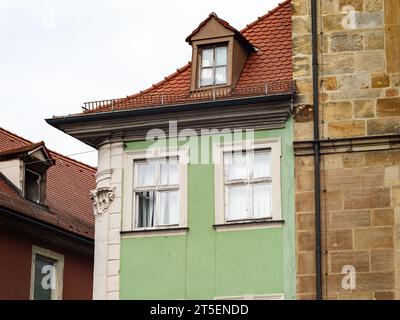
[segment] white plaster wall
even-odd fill
[[[21,190],[22,190],[22,181],[20,164],[20,160],[18,159],[12,159],[14,160],[1,161],[0,164],[0,172],[10,180],[15,186]]]
[[[123,155],[123,142],[110,142],[101,146],[98,153],[98,171],[96,176],[97,188],[104,187],[115,188],[115,198],[110,204],[107,211],[103,216],[96,218],[95,227],[95,246],[94,269],[93,299],[119,299],[119,277],[120,255],[120,239],[122,208],[122,191]]]

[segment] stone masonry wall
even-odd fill
[[[322,210],[324,289],[324,299],[400,299],[400,150],[377,144],[362,152],[342,152],[321,156]],[[400,134],[400,0],[319,0],[319,30],[320,122],[321,140],[344,138],[350,141],[352,137],[366,137]],[[313,158],[309,156],[298,156],[295,163],[296,179],[297,258],[297,296],[301,299],[315,299],[314,207]],[[293,42],[293,75],[297,85],[298,94],[295,105],[295,141],[312,140],[312,128],[311,21],[310,0],[292,0]],[[344,276],[341,272],[344,265],[353,265],[356,270],[356,290],[343,290],[341,283]]]

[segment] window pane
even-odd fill
[[[214,72],[212,68],[206,68],[201,70],[201,77],[200,84],[201,86],[212,85],[214,84]]]
[[[153,191],[147,191],[145,192],[140,192],[136,194],[136,198],[138,211],[138,222],[137,227],[150,227],[154,226],[154,221],[155,199],[155,192]]]
[[[271,217],[271,185],[269,184],[255,184],[251,187],[253,187],[253,218],[260,218]]]
[[[266,151],[257,151],[254,153],[253,168],[253,177],[256,178],[266,177],[270,177],[270,152]]]
[[[178,191],[169,191],[167,192],[160,192],[160,220],[159,225],[170,225],[179,223],[179,216]]]
[[[153,163],[137,163],[137,171],[138,173],[137,186],[141,187],[148,186],[154,186],[155,184],[155,177],[156,165]]]
[[[215,59],[217,67],[219,65],[227,65],[227,47],[225,46],[223,47],[217,47],[215,50],[216,59]]]
[[[228,195],[227,220],[235,220],[246,219],[250,217],[249,213],[248,202],[248,186],[233,186],[228,188]]]
[[[226,82],[226,67],[217,67],[215,70],[215,84],[225,84]]]
[[[213,49],[211,48],[209,49],[203,49],[202,52],[202,63],[201,67],[209,67],[213,66],[213,59],[214,61],[213,54]]]
[[[40,175],[34,173],[28,170],[25,170],[25,197],[29,200],[39,203],[40,201]]]
[[[51,300],[51,285],[50,280],[51,282],[50,270],[45,267],[48,266],[54,266],[55,261],[52,260],[40,255],[35,255],[35,264],[34,287],[34,291],[33,300]],[[43,280],[44,276],[46,279]]]
[[[161,166],[161,185],[174,185],[178,184],[178,164],[177,162],[172,160],[166,163],[162,163]]]
[[[245,152],[228,152],[230,153],[225,153],[224,157],[224,161],[226,178],[229,180],[242,179],[246,179],[247,177],[246,154]]]

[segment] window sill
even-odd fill
[[[259,219],[255,220],[238,221],[232,222],[227,222],[224,224],[217,224],[213,225],[213,227],[217,232],[220,231],[242,230],[251,229],[262,229],[269,228],[280,227],[284,224],[284,220]]]
[[[165,236],[184,235],[189,231],[189,227],[159,227],[157,228],[139,229],[127,231],[121,231],[120,233],[123,239],[124,238],[140,237],[155,236]]]

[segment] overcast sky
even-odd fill
[[[54,116],[80,112],[82,103],[86,101],[123,97],[149,87],[188,62],[191,54],[190,46],[183,40],[211,12],[215,12],[239,30],[284,0],[251,0],[243,1],[221,0],[92,0],[0,0],[0,111],[0,126],[35,142],[42,140],[53,150],[68,155],[87,152],[73,157],[88,164],[97,165],[97,154],[92,148],[48,125],[43,119]]]

